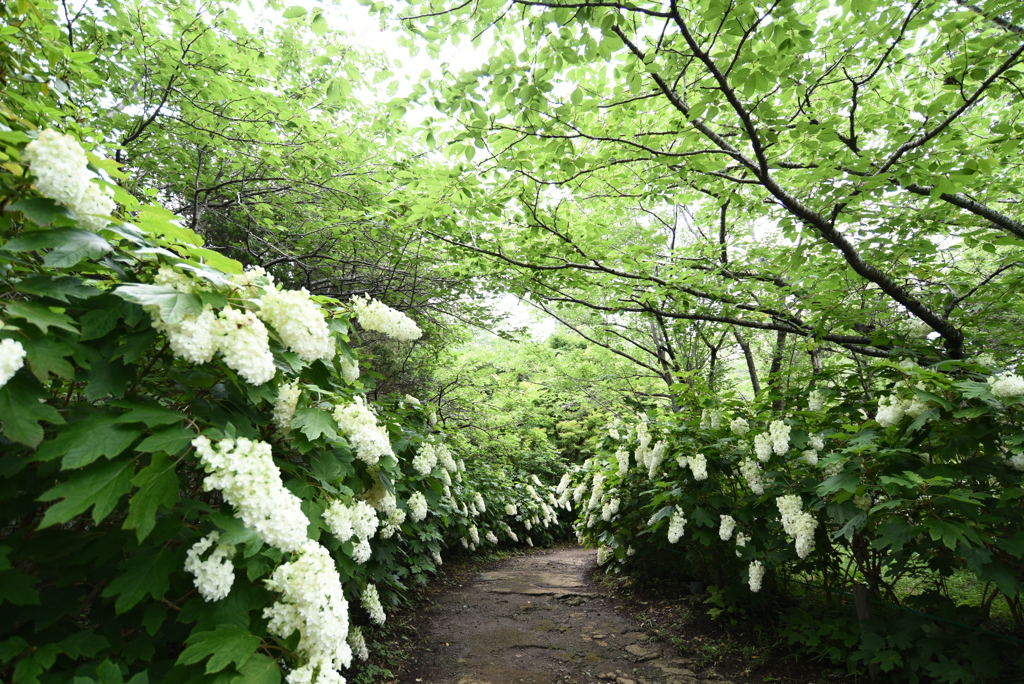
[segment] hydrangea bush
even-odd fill
[[[4,155],[0,264],[4,274],[0,322],[0,421],[3,431],[0,465],[0,672],[18,684],[57,681],[280,682],[340,683],[355,659],[368,657],[362,626],[385,623],[387,612],[440,565],[446,554],[504,541],[531,543],[530,535],[556,523],[553,490],[537,480],[516,485],[502,474],[463,461],[473,454],[433,427],[432,410],[413,398],[370,402],[349,336],[365,327],[409,342],[421,334],[413,319],[374,300],[332,301],[282,287],[262,269],[247,269],[211,250],[158,205],[141,205],[114,185],[101,157],[87,154],[74,136],[32,126],[8,113],[0,126]]]
[[[639,418],[628,432],[619,427],[603,439],[597,452],[562,485],[561,501],[575,504],[579,541],[599,548],[600,559],[611,567],[651,568],[667,564],[714,588],[714,595],[732,603],[757,603],[765,594],[782,593],[789,578],[848,593],[854,585],[866,585],[872,598],[916,610],[946,615],[955,611],[944,581],[956,572],[969,572],[986,586],[985,605],[962,608],[955,620],[980,626],[983,612],[996,601],[1004,602],[1014,619],[1018,636],[1024,635],[1022,562],[1024,558],[1024,428],[1024,385],[1016,371],[982,358],[925,368],[908,361],[878,363],[876,399],[848,389],[844,376],[818,376],[818,391],[784,398],[784,410],[727,398],[689,412]],[[905,652],[916,639],[928,644],[927,619],[911,638],[865,638],[853,659],[861,663],[880,663],[898,679],[917,675],[951,676],[935,652],[913,664]]]

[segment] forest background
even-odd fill
[[[1020,280],[1023,9],[1017,2],[782,1],[373,3],[369,9],[430,55],[446,40],[487,54],[471,71],[426,74],[400,99],[388,59],[356,44],[322,7],[270,3],[240,16],[229,3],[99,1],[78,5],[20,0],[2,6],[3,294],[0,335],[3,507],[0,528],[0,662],[11,681],[337,681],[366,650],[362,629],[383,621],[449,555],[491,544],[552,541],[570,525],[610,569],[708,585],[714,615],[771,621],[781,638],[830,662],[898,681],[1001,681],[1021,669],[1024,433],[1021,424]],[[545,341],[504,326],[487,301],[504,292],[520,298],[561,324]],[[792,588],[802,582],[834,593],[863,592],[877,607],[871,620]]]

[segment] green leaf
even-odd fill
[[[39,384],[30,376],[17,374],[0,389],[0,422],[2,422],[4,435],[13,441],[34,447],[42,441],[44,433],[40,423],[44,421],[53,424],[61,424],[65,421],[56,409],[40,400],[47,397]]]
[[[93,507],[93,519],[99,524],[113,509],[122,495],[130,491],[134,465],[130,462],[108,462],[77,473],[67,481],[52,488],[39,497],[39,501],[63,500],[51,506],[46,512],[43,519],[39,525],[40,529],[65,522]]]
[[[269,656],[262,653],[254,653],[243,667],[238,668],[239,675],[232,680],[233,684],[281,684],[281,673],[280,668],[275,660]]]
[[[306,15],[308,10],[304,7],[300,6],[291,6],[286,9],[283,14],[283,18],[290,19],[302,17]]]
[[[824,496],[842,490],[852,493],[855,493],[860,482],[859,477],[854,473],[846,474],[840,473],[825,480],[816,488],[819,495]]]
[[[31,221],[37,225],[43,227],[49,226],[57,217],[73,218],[73,214],[64,206],[49,198],[24,198],[4,208],[4,212],[17,211],[22,213]]]
[[[189,445],[196,436],[195,432],[186,428],[178,427],[166,427],[154,432],[136,447],[136,451],[143,453],[163,452],[172,455],[176,455],[183,449]]]
[[[170,509],[178,502],[179,480],[175,470],[175,463],[166,455],[158,454],[153,457],[151,464],[139,472],[132,480],[132,484],[140,489],[130,498],[128,514],[123,525],[124,529],[135,529],[138,541],[142,542],[152,530],[156,523],[156,513],[160,506]]]
[[[101,595],[105,597],[118,596],[115,605],[115,612],[119,615],[132,608],[149,595],[155,600],[161,600],[170,587],[170,576],[179,570],[177,558],[163,546],[145,548],[132,556],[123,564],[123,572],[106,587]]]
[[[61,313],[54,312],[44,305],[36,302],[20,301],[10,301],[5,304],[9,317],[23,319],[39,328],[44,334],[48,334],[50,326],[76,333],[78,329],[71,318]]]
[[[43,262],[45,266],[52,268],[67,268],[75,265],[85,259],[95,260],[112,251],[113,247],[105,238],[93,232],[84,230],[75,230],[68,233],[64,241],[44,256]]]
[[[102,303],[106,305],[86,313],[79,319],[82,327],[82,333],[80,339],[84,341],[102,337],[112,330],[120,319],[124,317],[123,307],[128,306],[123,301],[111,295],[104,295],[103,299],[89,304],[98,304]]]
[[[56,644],[50,643],[34,649],[19,661],[14,669],[13,680],[16,684],[38,684],[40,674],[50,669],[55,661],[57,656],[60,652],[60,647]]]
[[[338,439],[337,432],[337,425],[332,416],[327,411],[316,408],[300,408],[295,411],[292,420],[292,429],[298,429],[311,441],[324,436],[329,440],[333,441]]]
[[[128,383],[134,379],[135,373],[134,369],[117,359],[100,358],[93,361],[90,368],[83,373],[83,378],[86,382],[84,393],[87,399],[94,402],[107,396],[120,397],[127,391]]]
[[[32,587],[40,581],[36,578],[23,574],[19,569],[0,569],[0,604],[6,602],[17,605],[39,604],[40,600],[38,592]]]
[[[146,306],[158,306],[161,318],[168,324],[173,324],[178,322],[186,315],[198,316],[203,310],[202,300],[198,295],[179,292],[170,287],[160,285],[138,284],[128,284],[117,287],[113,293],[127,301]]]
[[[52,439],[41,445],[33,459],[40,461],[47,461],[64,456],[64,468],[78,468],[89,464],[101,456],[112,458],[123,452],[135,438],[141,435],[143,429],[120,425],[118,419],[121,415],[108,411],[100,411],[92,414],[81,420],[69,424]]]
[[[59,642],[64,654],[75,660],[82,658],[93,658],[98,653],[109,646],[109,642],[107,638],[90,631],[79,631],[75,633]]]
[[[193,633],[186,640],[188,646],[181,654],[175,664],[186,665],[197,663],[207,657],[211,658],[206,665],[206,673],[218,672],[233,662],[240,669],[252,658],[261,640],[244,628],[237,625],[219,625],[215,630]]]
[[[185,420],[185,416],[180,413],[153,403],[147,404],[138,404],[127,401],[117,401],[110,404],[115,407],[130,409],[127,413],[121,414],[117,417],[116,422],[121,423],[141,423],[151,428],[158,426],[178,424]]]
[[[80,278],[69,276],[58,276],[36,275],[23,279],[17,283],[15,289],[21,292],[54,299],[67,303],[71,297],[81,299],[85,299],[102,294],[100,290],[86,283]]]
[[[74,375],[74,367],[66,358],[75,352],[69,345],[46,338],[29,338],[22,341],[30,369],[35,376],[43,383],[47,383],[50,373],[66,379],[72,379]]]

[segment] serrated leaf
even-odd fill
[[[252,658],[261,640],[244,628],[237,625],[220,625],[215,630],[195,633],[191,634],[185,642],[189,645],[181,654],[175,664],[186,665],[197,663],[208,657],[210,658],[206,666],[206,673],[218,672],[233,662],[240,669]]]
[[[72,365],[66,358],[75,352],[69,345],[46,338],[29,338],[22,341],[28,363],[32,372],[41,382],[47,383],[50,373],[66,379],[72,379],[74,375],[74,369]]]
[[[64,654],[75,660],[83,657],[91,658],[109,645],[107,638],[90,631],[78,631],[59,642]]]
[[[130,409],[127,413],[121,414],[117,417],[116,422],[121,423],[141,423],[151,428],[158,426],[180,423],[185,420],[185,416],[178,412],[156,404],[137,404],[127,401],[117,401],[110,404],[115,407]]]
[[[77,334],[78,330],[71,318],[63,314],[52,311],[43,304],[25,301],[10,301],[5,304],[8,316],[23,319],[40,329],[44,334],[48,334],[51,326]]]
[[[143,453],[163,452],[174,456],[190,444],[196,436],[195,432],[185,428],[177,427],[166,427],[154,432],[136,447],[136,451]]]
[[[15,289],[21,292],[46,297],[68,303],[70,298],[85,299],[100,295],[102,291],[88,284],[80,278],[69,276],[58,276],[36,275],[21,280],[16,284]]]
[[[332,416],[325,410],[314,408],[300,408],[295,411],[290,428],[299,430],[311,441],[323,436],[332,441],[337,440],[337,425]]]
[[[13,568],[0,570],[0,604],[6,602],[17,605],[39,604],[40,600],[38,592],[32,587],[40,581],[38,579],[24,574],[19,570]]]
[[[102,337],[112,330],[124,315],[122,307],[126,306],[123,301],[111,295],[105,295],[102,301],[105,305],[87,312],[79,318],[82,328],[80,340],[85,341]],[[89,304],[101,304],[100,299],[95,302]]]
[[[238,668],[239,674],[232,680],[232,684],[281,684],[281,673],[280,668],[274,659],[262,653],[254,653],[243,667]]]
[[[49,226],[57,217],[73,218],[73,214],[64,206],[49,198],[24,198],[4,208],[4,211],[18,211],[22,213],[31,221],[37,225],[43,227]]]
[[[135,529],[138,541],[142,542],[152,530],[156,523],[156,513],[160,506],[170,509],[178,502],[179,482],[174,463],[167,455],[158,454],[153,457],[151,464],[139,472],[132,480],[132,484],[140,489],[130,498],[128,514],[123,525],[124,529]]]
[[[119,615],[135,606],[148,594],[155,600],[161,600],[170,587],[170,575],[178,570],[178,564],[174,555],[163,547],[149,547],[143,549],[128,559],[123,565],[123,572],[106,587],[101,595],[105,597],[118,596],[115,605],[115,612]]]
[[[285,10],[283,14],[283,18],[290,19],[302,17],[306,15],[308,10],[304,7],[300,6],[290,6]]]
[[[77,264],[85,259],[95,260],[112,251],[113,247],[106,239],[96,233],[85,230],[75,230],[70,232],[62,242],[44,256],[43,261],[44,265],[50,268],[68,268]]]
[[[39,501],[52,501],[58,499],[64,499],[48,508],[39,526],[40,529],[56,524],[63,523],[93,507],[93,518],[98,524],[113,510],[121,496],[130,491],[133,472],[133,463],[115,461],[95,466],[75,474],[67,481],[52,488],[39,497]]]
[[[109,459],[120,455],[136,439],[142,434],[142,429],[138,427],[113,423],[108,415],[105,420],[92,420],[84,432],[83,426],[75,425],[78,429],[63,457],[61,466],[62,470],[77,469],[92,463],[102,456]]]
[[[179,292],[170,287],[160,285],[138,284],[127,284],[120,286],[113,291],[114,294],[128,301],[145,306],[158,306],[161,318],[168,324],[173,324],[178,322],[186,315],[198,316],[204,310],[201,298],[195,294]]]
[[[42,441],[44,433],[41,423],[61,424],[65,421],[56,409],[39,400],[47,397],[35,379],[18,373],[0,389],[0,422],[3,426],[3,434],[13,441],[34,447]]]
[[[122,397],[126,391],[129,383],[135,376],[133,369],[117,359],[100,358],[92,362],[91,367],[83,373],[83,378],[86,382],[84,393],[87,399],[94,402],[107,396]]]

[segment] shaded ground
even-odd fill
[[[468,579],[465,583],[438,597],[433,607],[423,615],[422,644],[414,663],[398,681],[404,684],[588,684],[603,681],[620,684],[732,684],[729,680],[693,669],[694,662],[663,643],[652,643],[634,619],[620,612],[602,596],[601,588],[588,579],[596,561],[595,551],[569,547],[513,558]]]

